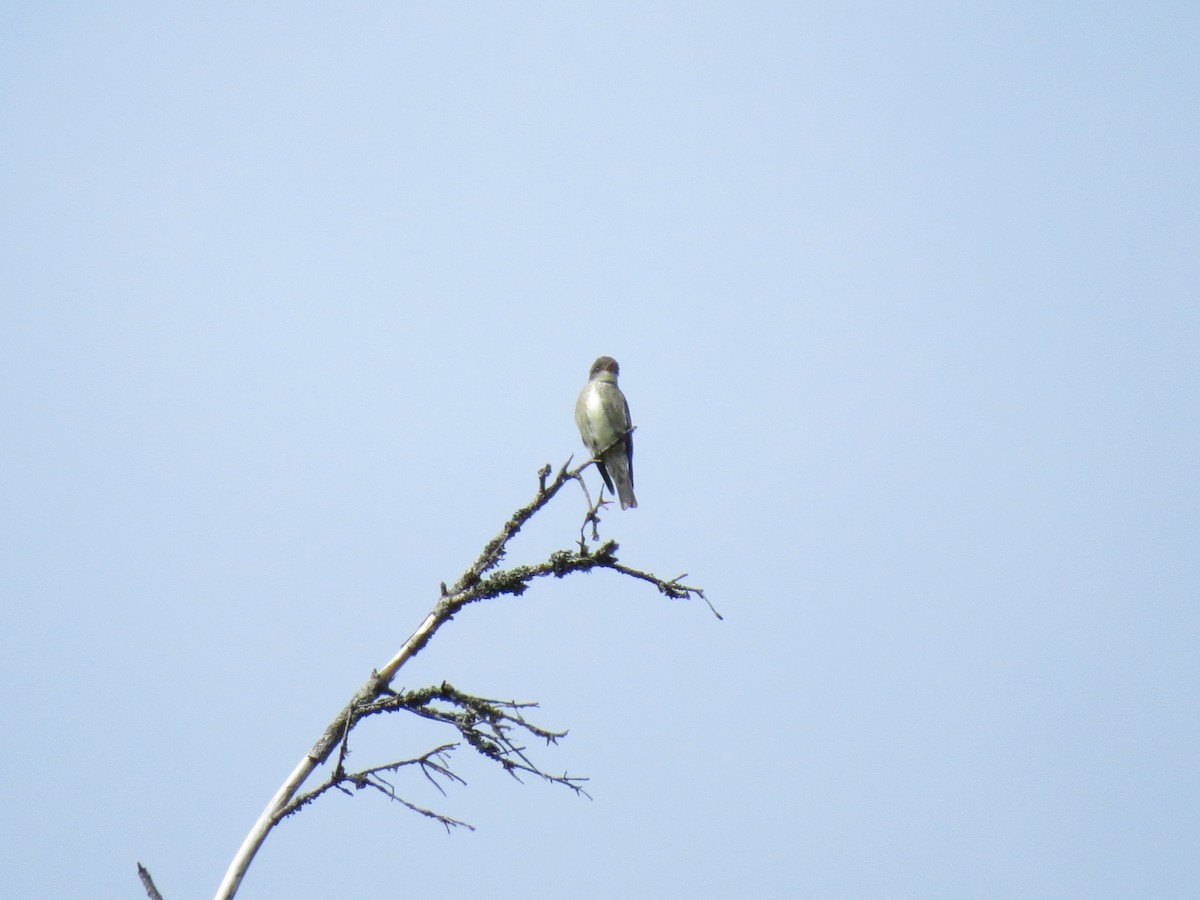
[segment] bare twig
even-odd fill
[[[557,743],[566,733],[547,730],[528,721],[520,711],[537,707],[537,703],[524,703],[483,698],[463,692],[444,682],[438,687],[419,690],[382,699],[362,709],[364,716],[403,709],[427,719],[441,722],[456,727],[468,745],[515,777],[518,772],[524,772],[551,783],[562,785],[590,798],[581,786],[588,779],[566,775],[551,775],[532,762],[526,754],[526,749],[516,741],[514,734],[524,732],[545,741],[547,745]]]
[[[547,730],[527,720],[521,710],[536,708],[537,704],[483,698],[463,692],[444,682],[439,686],[397,694],[389,691],[386,696],[357,707],[348,721],[349,727],[340,745],[336,763],[325,782],[316,788],[299,796],[278,812],[277,821],[296,812],[330,790],[335,788],[349,794],[351,789],[372,788],[444,825],[473,827],[463,822],[413,804],[396,794],[394,787],[382,777],[382,773],[396,772],[405,767],[418,766],[427,779],[444,795],[445,791],[438,779],[465,784],[464,780],[449,768],[449,757],[458,744],[444,744],[420,756],[352,772],[345,770],[349,729],[368,716],[398,712],[408,712],[455,727],[471,747],[515,777],[519,771],[531,774],[549,782],[564,785],[585,796],[582,778],[549,774],[533,763],[513,737],[515,732],[522,731],[552,744],[567,733]]]
[[[429,775],[430,770],[450,781],[465,782],[451,771],[445,763],[449,755],[458,745],[450,742],[435,748],[418,757],[397,761],[356,772],[346,772],[340,762],[322,785],[298,796],[279,811],[276,822],[290,816],[334,787],[347,793],[346,785],[359,789],[378,786],[372,781],[381,773],[397,771],[408,766],[418,766],[441,791],[441,786]]]
[[[163,900],[162,896],[157,889],[148,870],[139,862],[137,865],[138,875],[150,900]]]
[[[277,821],[293,814],[334,787],[348,794],[347,784],[358,790],[369,788],[378,790],[391,800],[442,824],[449,830],[453,827],[464,827],[474,831],[474,826],[410,802],[397,794],[392,784],[382,777],[383,773],[395,772],[407,766],[418,766],[427,779],[444,795],[444,790],[433,775],[438,775],[448,780],[465,784],[464,780],[448,768],[447,762],[449,755],[458,745],[454,744],[444,744],[416,758],[397,761],[355,772],[345,772],[340,764],[322,785],[299,796],[279,811]]]

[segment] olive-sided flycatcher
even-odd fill
[[[593,455],[600,473],[610,492],[618,496],[622,510],[638,507],[633,489],[632,459],[633,455],[632,431],[628,404],[617,384],[619,366],[613,358],[601,355],[592,365],[588,382],[579,395],[575,410],[575,419],[584,444]]]

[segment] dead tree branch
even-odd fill
[[[542,729],[526,720],[521,711],[535,705],[485,699],[460,692],[448,684],[400,694],[389,688],[399,669],[426,646],[435,633],[467,605],[490,599],[523,594],[539,577],[559,577],[604,568],[648,582],[670,599],[700,597],[718,617],[701,589],[680,583],[683,576],[667,581],[617,562],[617,543],[609,540],[590,550],[582,535],[590,522],[594,541],[598,541],[599,512],[607,503],[602,497],[593,506],[581,476],[592,460],[570,469],[570,458],[555,474],[548,464],[538,471],[538,487],[531,501],[514,512],[450,589],[443,582],[438,601],[417,629],[386,664],[372,674],[337,715],[269,801],[230,864],[216,894],[217,900],[231,900],[271,828],[331,789],[374,789],[391,799],[450,828],[469,825],[402,799],[384,776],[414,765],[442,791],[438,778],[447,783],[462,782],[448,767],[449,754],[459,745],[446,743],[420,756],[354,772],[345,770],[350,730],[366,716],[402,710],[455,727],[466,744],[519,780],[522,773],[565,786],[585,796],[583,778],[549,775],[532,762],[518,736],[523,733],[553,744],[566,734]],[[578,481],[588,499],[588,508],[577,549],[556,551],[540,563],[499,569],[510,543],[526,523],[572,481]],[[298,796],[299,790],[317,768],[325,763],[340,748],[331,776],[320,786]]]
[[[139,862],[137,865],[138,874],[143,886],[147,893],[149,900],[163,900],[162,896],[157,889],[148,870]]]

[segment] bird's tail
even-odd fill
[[[624,453],[617,453],[606,461],[608,470],[615,485],[620,504],[622,510],[637,507],[637,502],[634,494],[632,474],[628,461]]]

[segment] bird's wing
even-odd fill
[[[628,464],[630,482],[632,486],[632,470],[633,444],[629,409],[627,401],[622,392],[614,385],[608,385],[602,393],[602,401],[605,415],[615,434],[614,441],[623,441],[625,451]]]

